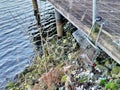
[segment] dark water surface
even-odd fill
[[[32,22],[33,24],[35,20],[34,19],[32,4],[31,0],[0,0],[0,90],[4,90],[4,88],[3,88],[6,84],[8,82],[14,79],[15,75],[19,73],[24,70],[25,67],[28,66],[30,61],[34,55],[32,44],[30,42],[29,37],[24,31],[28,29]]]

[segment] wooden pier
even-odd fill
[[[99,39],[97,43],[98,47],[99,47],[104,51],[117,62],[120,64],[120,46],[118,46],[113,42],[117,39],[115,38],[120,39],[120,1],[118,0],[101,0],[101,1],[97,3],[99,3],[98,8],[98,15],[102,17],[102,20],[105,24],[103,28],[102,33],[100,35]],[[75,26],[79,29],[83,31],[84,34],[88,36],[91,30],[92,24],[92,4],[93,4],[92,0],[48,0],[60,14],[61,14],[67,19]],[[97,36],[97,35],[95,32],[92,36],[93,40],[95,40]]]

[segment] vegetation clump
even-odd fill
[[[39,80],[37,80],[43,76],[44,75],[49,75],[48,76],[50,80],[50,77],[54,76],[56,72],[56,76],[58,74],[59,77],[56,78],[59,78],[60,78],[60,74],[61,74],[61,79],[59,79],[60,81],[65,82],[65,77],[67,76],[64,76],[63,68],[62,67],[67,64],[67,61],[69,61],[68,56],[69,53],[74,53],[76,51],[77,45],[74,39],[72,38],[74,37],[64,37],[60,39],[57,39],[57,37],[53,37],[53,38],[48,40],[48,38],[45,43],[41,44],[43,45],[42,48],[42,55],[38,53],[36,53],[36,55],[34,59],[33,65],[32,65],[28,67],[20,74],[15,77],[17,77],[17,81],[14,83],[9,83],[6,88],[8,90],[10,90],[10,88],[15,89],[15,90],[19,88],[19,90],[26,90],[33,87],[34,89],[34,85],[37,83],[39,83]],[[49,82],[45,80],[47,80],[47,77],[44,76],[44,81],[45,82]],[[50,85],[46,86],[46,87],[50,87],[48,86]],[[62,68],[62,70],[59,69]],[[52,81],[56,82],[54,80]],[[54,75],[51,74],[53,73]],[[55,78],[51,78],[54,79],[55,79]],[[44,84],[43,86],[45,86]]]
[[[106,58],[106,56],[102,55],[99,56],[95,61],[95,66],[88,66],[92,69],[88,69],[84,58],[81,58],[81,54],[82,54],[81,50],[78,46],[75,40],[72,36],[65,36],[60,39],[59,39],[55,36],[56,37],[48,38],[41,43],[42,47],[42,52],[40,53],[36,52],[36,56],[35,56],[33,64],[25,69],[22,73],[16,76],[17,77],[17,81],[12,83],[13,82],[8,83],[8,85],[6,88],[6,90],[52,90],[92,90],[90,89],[96,90],[100,90],[98,89],[105,90],[118,90],[118,88],[120,88],[119,78],[120,78],[118,74],[120,73],[119,70],[120,67],[114,62],[113,61],[111,65],[111,60],[110,58]],[[113,79],[112,76],[115,75],[115,76]]]
[[[106,90],[118,90],[117,84],[112,82],[110,82],[105,85]]]

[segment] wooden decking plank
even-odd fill
[[[86,8],[80,4],[84,4],[89,5],[89,7],[88,9],[91,9],[90,7],[91,7],[89,3],[90,2],[84,3],[86,2],[81,3],[81,0],[74,0],[74,4],[73,2],[72,7],[69,7],[70,3],[70,0],[48,0],[63,16],[69,20],[72,24],[78,28],[82,29],[83,30],[83,34],[84,32],[87,36],[90,32],[90,31],[92,20],[91,21],[92,15],[91,16],[92,12],[92,9],[91,11],[89,10],[88,11],[86,14],[86,16],[83,21],[81,21],[82,15],[83,17],[85,10],[88,8]],[[110,56],[116,61],[120,64],[120,51],[114,48],[116,47],[112,44],[106,41],[106,36],[107,34],[107,38],[112,38],[115,33],[120,34],[120,30],[118,26],[117,28],[113,26],[108,27],[109,25],[104,28],[102,29],[106,29],[102,32],[104,33],[100,39],[100,43],[98,43],[99,47],[101,48]],[[110,20],[110,18],[108,12],[103,14],[101,10],[101,15],[102,13],[104,17]],[[112,22],[113,22],[112,20],[108,22],[110,22],[110,25],[112,25],[111,21]],[[116,14],[117,12],[116,11],[113,15],[112,13],[113,17],[115,13],[116,16]],[[120,23],[120,22],[118,23],[116,24],[119,25]],[[108,10],[106,7],[105,10]],[[107,2],[111,3],[109,1]],[[105,7],[101,8],[104,9],[104,8]],[[105,6],[104,4],[103,6]],[[111,40],[110,42],[112,42]],[[113,0],[110,0],[111,1]]]

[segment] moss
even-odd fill
[[[81,83],[86,82],[87,81],[87,77],[85,76],[79,79],[80,84]]]
[[[99,83],[100,86],[105,86],[106,82],[106,80],[105,79],[101,79]]]
[[[113,82],[110,82],[106,84],[105,87],[106,90],[118,90],[117,84]]]
[[[119,84],[120,84],[120,79],[116,80],[116,83]]]
[[[66,74],[65,76],[64,74],[61,79],[62,82],[66,82],[67,78]]]
[[[9,82],[6,88],[8,90],[9,89],[13,89],[14,87],[14,83],[13,82]]]
[[[113,68],[111,72],[111,74],[116,74],[117,75],[120,71],[120,67],[118,66],[117,66]]]
[[[98,33],[100,28],[100,25],[96,24],[94,28],[94,33]]]

